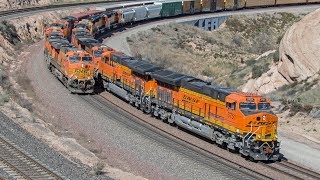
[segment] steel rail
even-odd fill
[[[35,159],[31,157],[25,153],[19,148],[11,142],[2,136],[0,136],[0,162],[1,162],[6,165],[9,169],[10,170],[6,170],[6,167],[2,169],[9,174],[9,175],[14,177],[19,176],[20,178],[27,179],[49,179],[62,180],[63,178],[59,175],[51,170],[50,170]]]
[[[104,4],[120,2],[135,2],[135,1],[139,2],[141,1],[133,0],[108,0],[104,1],[99,1],[85,2],[77,3],[59,4],[51,5],[39,6],[16,9],[13,9],[4,11],[0,11],[0,17],[3,17],[16,14],[24,13],[32,11],[36,11],[52,9],[61,8],[78,6],[89,5],[100,4]]]
[[[320,179],[320,173],[314,171],[310,169],[308,169],[304,167],[300,166],[289,161],[280,161],[282,162],[278,162],[277,164],[288,169],[290,169],[294,171],[299,172],[299,174],[306,176],[308,178],[316,179]]]
[[[206,150],[196,145],[186,141],[159,128],[147,121],[140,118],[136,115],[123,108],[102,96],[98,95],[92,95],[82,96],[81,94],[80,98],[84,100],[91,105],[102,112],[107,115],[114,113],[117,115],[117,121],[123,124],[127,127],[133,130],[145,135],[145,137],[155,140],[168,147],[201,163],[211,168],[215,169],[232,177],[238,179],[271,179],[270,177],[264,174],[258,172],[254,172],[250,169],[239,164],[235,164],[235,163],[223,157]]]

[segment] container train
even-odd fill
[[[196,78],[164,69],[143,60],[136,59],[109,47],[105,46],[95,39],[96,35],[126,24],[148,19],[166,17],[203,12],[261,6],[296,3],[306,3],[311,1],[301,1],[265,0],[261,1],[241,0],[223,1],[191,0],[183,1],[170,1],[140,2],[99,7],[95,10],[74,16],[69,16],[55,22],[46,29],[46,38],[44,51],[46,64],[51,71],[73,93],[93,93],[94,85],[101,85],[108,91],[112,92],[143,111],[171,124],[174,124],[200,135],[224,147],[237,152],[251,160],[270,161],[279,160],[280,156],[279,152],[280,146],[277,137],[277,130],[278,118],[270,109],[270,100],[259,95],[240,92],[233,89],[216,86]]]

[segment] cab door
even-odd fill
[[[230,99],[226,101],[226,111],[227,111],[226,115],[226,119],[230,125],[234,126],[236,125],[236,121],[237,117],[236,119],[237,102],[233,100],[230,100]]]

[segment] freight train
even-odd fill
[[[239,153],[243,156],[252,160],[269,161],[280,160],[280,144],[277,138],[277,131],[278,117],[270,110],[270,100],[259,95],[241,92],[233,89],[217,86],[196,78],[161,68],[146,61],[134,58],[100,43],[95,38],[98,34],[106,32],[111,29],[139,21],[156,18],[161,18],[194,13],[262,6],[297,3],[307,3],[315,1],[253,0],[217,0],[213,1],[203,0],[187,0],[183,1],[172,1],[138,2],[126,4],[120,4],[100,7],[95,10],[66,17],[51,24],[46,30],[46,38],[44,51],[46,64],[50,70],[73,93],[93,93],[94,85],[99,85],[147,113],[171,124],[175,124],[202,136],[221,146]]]

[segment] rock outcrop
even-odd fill
[[[268,72],[263,74],[262,76],[256,79],[250,80],[243,86],[242,90],[248,92],[256,92],[262,94],[270,93],[275,90],[284,85],[298,81],[298,82],[307,79],[316,75],[320,70],[320,35],[319,31],[320,27],[320,9],[319,9],[307,15],[298,22],[294,23],[286,32],[280,44],[279,51],[279,61],[277,64],[273,64]]]
[[[289,82],[298,81],[304,80],[314,75],[319,72],[320,68],[320,36],[319,32],[320,24],[320,9],[319,9],[307,15],[300,21],[296,23],[287,31],[280,44],[279,52],[280,54],[280,60],[278,66],[278,70],[281,75]]]

